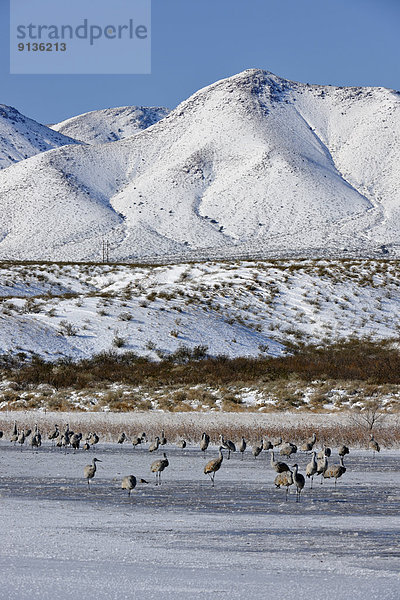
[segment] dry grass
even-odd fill
[[[209,424],[206,429],[211,439],[211,444],[218,444],[221,432],[226,438],[238,443],[243,435],[250,446],[258,441],[264,436],[273,439],[278,437],[295,443],[299,448],[315,431],[317,435],[317,449],[326,444],[334,449],[344,443],[351,448],[368,448],[369,436],[369,431],[366,427],[349,422],[349,425],[335,424],[317,427],[313,423],[308,424],[272,426],[266,427],[241,424],[237,421],[229,423],[229,417],[225,426]],[[148,439],[154,438],[163,428],[169,443],[174,443],[183,438],[191,444],[198,445],[204,429],[204,423],[196,423],[196,414],[188,420],[183,418],[179,424],[169,425],[165,423],[162,414],[158,421],[154,420],[145,427]],[[94,426],[102,442],[115,442],[121,432],[125,431],[129,438],[142,434],[143,426],[122,425],[108,422],[106,417]],[[400,424],[382,425],[374,431],[375,438],[379,441],[382,448],[398,448],[400,444]],[[73,431],[82,431],[85,435],[94,428],[77,414],[68,420]],[[12,425],[9,420],[2,419],[0,414],[0,429],[5,432],[0,444],[7,444],[10,438]],[[35,418],[22,413],[18,418],[18,426],[22,428],[32,427]],[[49,432],[53,430],[53,423],[48,423],[42,426],[42,433],[46,440]]]

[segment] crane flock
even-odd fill
[[[334,479],[335,489],[338,481],[346,472],[344,457],[350,453],[349,447],[343,444],[338,449],[339,463],[330,465],[328,461],[333,451],[323,443],[321,451],[314,450],[318,438],[315,433],[301,445],[301,452],[312,458],[305,466],[305,475],[301,474],[297,462],[291,466],[286,462],[276,459],[276,454],[279,449],[279,456],[289,459],[298,452],[297,444],[280,438],[272,441],[265,436],[251,447],[251,452],[255,459],[263,452],[270,452],[269,465],[276,473],[274,480],[275,488],[284,488],[286,500],[290,489],[293,485],[296,492],[296,501],[299,502],[306,483],[306,478],[310,480],[309,491],[313,489],[314,476],[320,476],[320,485],[326,479]],[[56,423],[53,430],[49,432],[48,439],[53,447],[58,447],[66,453],[69,447],[75,452],[94,448],[100,440],[98,433],[90,432],[84,437],[82,432],[71,431],[67,422],[63,430]],[[33,430],[20,428],[15,421],[9,439],[12,444],[19,444],[22,452],[25,444],[31,446],[32,451],[38,451],[42,444],[42,435],[36,422]],[[221,434],[218,455],[207,462],[203,469],[203,473],[209,476],[213,488],[215,485],[215,475],[222,467],[225,451],[228,461],[231,454],[236,452],[236,444]],[[161,475],[170,464],[165,451],[163,457],[150,463],[150,471],[155,474],[155,485],[161,485]],[[117,444],[121,445],[130,441],[134,449],[148,442],[146,433],[131,437],[122,431],[117,438]],[[83,475],[90,490],[90,482],[95,476],[98,463],[103,462],[95,457],[83,470]],[[147,451],[151,453],[156,452],[168,443],[163,429],[149,444]],[[137,484],[137,479],[133,474],[122,477],[121,488],[128,491],[129,497]],[[198,447],[205,456],[210,444],[210,435],[203,431]],[[375,454],[381,450],[372,433],[367,447]],[[238,448],[242,461],[248,444],[242,435]],[[181,437],[176,443],[177,448],[186,449],[187,441]],[[149,483],[143,479],[139,479],[139,483]],[[0,441],[5,435],[0,431]]]

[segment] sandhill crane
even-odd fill
[[[78,450],[80,446],[80,442],[82,438],[82,433],[74,433],[71,438],[70,440],[70,444],[73,449],[74,449],[74,453]]]
[[[341,445],[339,448],[338,453],[340,457],[344,457],[345,455],[349,454],[349,448],[345,445]]]
[[[324,444],[323,443],[323,448],[319,451],[317,455],[317,459],[321,459],[322,460],[325,456],[329,458],[331,455],[331,449]]]
[[[316,442],[316,435],[317,434],[313,433],[311,439],[310,439],[302,445],[301,450],[305,452],[311,452]]]
[[[262,452],[263,448],[263,440],[261,440],[259,444],[254,445],[252,448],[252,453],[255,459],[256,459],[258,455]]]
[[[60,436],[60,432],[57,424],[55,424],[54,429],[54,431],[49,434],[48,439],[52,441],[52,445],[54,445],[56,439]]]
[[[247,446],[244,436],[243,438],[242,436],[241,441],[239,446],[239,450],[241,454],[241,460],[243,460],[243,456]]]
[[[290,458],[291,454],[293,454],[297,453],[297,446],[292,443],[288,442],[284,444],[284,445],[280,450],[280,454],[285,457]]]
[[[223,436],[224,435],[220,435],[220,445],[227,450],[228,450],[228,456],[227,458],[229,461],[230,457],[230,453],[236,451],[236,447],[234,443],[230,440],[225,440]]]
[[[29,428],[27,428],[24,433],[25,434],[25,438],[29,437],[30,433],[31,435],[32,430]]]
[[[337,483],[337,479],[343,475],[346,471],[346,467],[345,467],[343,462],[343,458],[341,455],[340,459],[340,463],[339,465],[337,464],[330,467],[326,469],[322,476],[325,478],[335,478],[335,488]]]
[[[278,437],[273,440],[272,441],[273,446],[276,447],[280,446],[282,443],[282,437]]]
[[[89,487],[89,481],[94,477],[96,470],[96,463],[99,462],[103,462],[99,459],[95,458],[93,458],[92,464],[86,465],[84,468],[84,476],[87,480],[87,483]]]
[[[41,445],[41,435],[38,428],[38,426],[36,423],[35,428],[35,432],[31,439],[31,445],[32,449],[35,448],[39,448]]]
[[[294,463],[293,468],[293,478],[296,489],[297,494],[296,497],[296,501],[300,501],[300,496],[301,492],[304,487],[305,483],[305,479],[303,475],[298,472],[298,465]]]
[[[285,500],[287,500],[289,485],[293,485],[294,481],[293,480],[293,476],[292,472],[289,470],[284,472],[280,473],[275,477],[274,482],[275,486],[278,488],[282,487],[286,487],[286,491]]]
[[[18,436],[17,441],[21,446],[21,450],[22,452],[24,441],[25,443],[25,434],[23,430],[19,432]]]
[[[263,440],[263,450],[271,450],[273,449],[273,445],[271,441],[267,438],[264,435]]]
[[[89,440],[88,440],[91,446],[95,446],[99,441],[99,437],[95,432],[91,432],[90,435]]]
[[[185,448],[187,444],[185,440],[183,439],[182,439],[177,442],[177,447],[183,449]]]
[[[18,439],[18,431],[16,421],[14,421],[14,423],[12,433],[9,441],[14,443],[14,447]]]
[[[69,434],[68,432],[64,432],[64,434],[62,434],[60,440],[56,443],[57,447],[64,448],[64,449],[65,455],[67,451],[67,447],[68,447],[70,443],[70,439]]]
[[[167,440],[165,436],[164,430],[162,430],[160,438],[159,437],[159,442],[162,446],[167,444]]]
[[[156,485],[161,485],[161,474],[164,469],[169,466],[169,462],[165,453],[163,453],[163,458],[155,461],[151,464],[151,471],[155,473],[156,475]]]
[[[274,452],[272,452],[270,462],[271,466],[277,473],[281,473],[290,471],[289,467],[286,463],[279,461],[275,461]]]
[[[318,475],[316,476],[321,475],[321,479],[320,484],[324,483],[323,482],[323,476],[328,467],[328,460],[326,455],[323,456],[325,457],[318,459],[317,464],[317,470],[315,474]]]
[[[83,446],[83,450],[88,451],[90,448],[90,444],[86,441]]]
[[[134,436],[132,439],[132,444],[135,449],[136,447],[136,446],[141,444],[142,442],[142,438],[137,436]]]
[[[124,433],[126,432],[122,432],[119,436],[117,440],[118,445],[119,444],[123,444],[123,443],[127,438],[126,434]]]
[[[160,444],[160,439],[157,435],[155,439],[150,445],[149,448],[149,452],[153,452],[157,450]]]
[[[214,484],[215,474],[220,468],[223,461],[223,455],[222,451],[225,447],[221,446],[219,448],[219,455],[218,457],[211,460],[205,465],[204,470],[204,474],[208,474],[210,476],[212,483],[213,488]]]
[[[135,476],[131,475],[129,475],[122,478],[121,488],[124,489],[128,490],[128,496],[130,496],[131,492],[136,486],[137,481]]]
[[[311,461],[307,464],[306,469],[306,476],[311,479],[310,485],[310,489],[312,489],[313,483],[313,478],[316,473],[317,473],[317,468],[316,453],[317,452],[313,451]]]
[[[203,432],[200,443],[200,447],[201,451],[205,453],[207,449],[210,442],[210,437],[207,433]]]
[[[374,435],[371,433],[370,435],[370,439],[368,447],[373,450],[373,459],[375,455],[375,452],[380,452],[380,446],[378,442],[374,439]]]

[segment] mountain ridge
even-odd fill
[[[145,258],[212,256],[218,258],[241,256],[324,255],[355,255],[374,256],[384,251],[396,257],[399,252],[400,202],[398,165],[400,157],[400,95],[396,91],[383,88],[334,87],[291,82],[266,71],[250,69],[199,90],[151,127],[118,141],[92,146],[67,146],[27,160],[0,174],[0,205],[3,209],[0,225],[0,257],[63,260],[98,260],[103,238],[109,240],[111,260],[138,260]],[[43,220],[36,217],[45,214],[51,233],[44,248],[36,236]],[[34,208],[29,222],[21,218],[28,195]],[[49,207],[56,205],[63,216],[61,229]],[[12,222],[7,216],[12,207],[15,217]]]

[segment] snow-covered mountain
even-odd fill
[[[0,105],[0,169],[4,169],[12,164],[20,161],[45,151],[70,144],[77,144],[78,142],[63,134],[56,132],[45,126],[19,113],[15,108],[4,105]]]
[[[110,258],[117,260],[156,256],[192,257],[196,256],[281,255],[291,252],[300,256],[361,254],[367,256],[389,251],[392,256],[399,254],[398,234],[400,227],[400,93],[382,88],[340,88],[291,82],[264,71],[252,69],[202,89],[153,126],[132,137],[111,143],[91,146],[69,146],[36,156],[0,173],[0,256],[10,258],[55,259],[99,259],[103,237],[110,242]]]
[[[133,135],[151,126],[163,118],[170,112],[169,109],[161,107],[146,107],[126,106],[128,107],[111,108],[93,111],[71,118],[51,126],[52,129],[65,135],[89,144],[97,144],[120,140]]]

